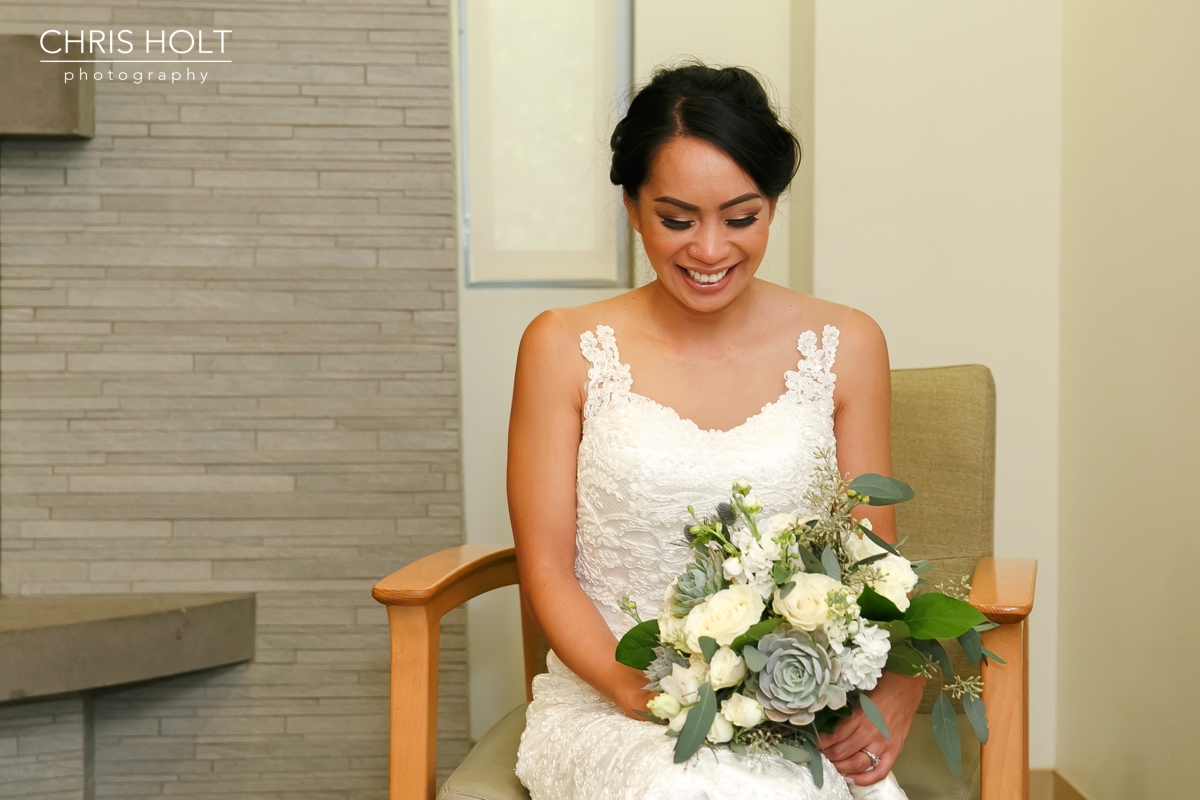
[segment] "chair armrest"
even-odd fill
[[[1009,624],[1022,621],[1031,613],[1034,601],[1037,567],[1037,561],[1033,559],[1007,559],[985,558],[980,560],[973,577],[969,599],[970,603],[993,622],[1001,624]]]
[[[518,582],[517,562],[514,548],[496,545],[464,545],[440,551],[413,562],[378,582],[372,590],[372,597],[386,606],[432,606],[439,609],[439,615],[454,608],[472,598],[496,588]]]

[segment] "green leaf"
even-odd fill
[[[869,499],[868,504],[874,506],[890,505],[903,502],[912,499],[915,495],[912,489],[905,483],[895,478],[872,473],[868,473],[859,476],[850,483],[849,488],[860,494],[867,495]]]
[[[941,639],[956,638],[976,625],[986,622],[986,617],[967,602],[936,592],[931,592],[914,597],[904,615],[904,619],[909,626],[913,637],[923,639]]]
[[[822,553],[821,559],[824,572],[831,578],[837,581],[841,582],[841,571],[835,554],[832,547],[827,546]]]
[[[644,670],[649,667],[655,657],[654,648],[659,645],[659,625],[657,619],[645,621],[634,626],[622,637],[616,649],[615,659],[620,663],[638,670]]]
[[[953,777],[960,778],[962,770],[962,756],[955,711],[949,699],[944,693],[940,693],[932,711],[932,720],[934,736]]]
[[[659,718],[648,712],[638,710],[634,710],[633,713],[653,723],[664,726],[669,724],[668,722]]]
[[[760,672],[767,662],[767,657],[752,644],[747,644],[742,651],[742,655],[748,669],[753,672]]]
[[[789,595],[792,590],[796,587],[796,581],[789,581],[779,588],[780,597],[785,598]]]
[[[860,694],[859,697],[860,704],[866,716],[876,727],[886,740],[890,741],[890,732],[883,716],[877,705],[865,694]]]
[[[934,566],[934,562],[929,560],[922,560],[924,559],[911,562],[911,566],[915,574],[920,575],[930,571]]]
[[[807,739],[803,740],[804,749],[809,753],[810,757],[806,764],[812,775],[815,787],[819,789],[823,787],[823,761],[820,757],[815,744]]]
[[[714,638],[706,636],[701,636],[698,640],[703,656],[706,662],[711,662],[713,657],[719,648],[719,645]]]
[[[911,634],[907,625],[903,620],[894,620],[889,622],[879,621],[871,623],[889,632],[889,640],[894,643],[902,642],[910,638]]]
[[[775,563],[772,569],[772,576],[774,581],[777,586],[784,585],[790,576],[791,572],[786,564],[781,561]]]
[[[978,666],[982,658],[982,643],[980,634],[976,629],[972,628],[959,636],[957,638],[965,654],[972,664]]]
[[[901,555],[895,545],[884,540],[860,523],[858,526],[859,530],[870,540],[878,546],[882,548],[889,553],[896,555]]]
[[[767,634],[773,631],[777,626],[783,622],[782,617],[770,617],[761,621],[750,627],[746,633],[734,639],[731,645],[731,649],[740,653],[745,645],[755,643]]]
[[[1006,665],[1005,661],[989,650],[985,647],[981,647],[982,655],[989,660],[1001,665]]]
[[[822,563],[808,547],[802,546],[798,548],[800,557],[804,567],[804,571],[808,573],[815,573],[820,574],[825,572]]]
[[[910,640],[911,645],[930,660],[937,663],[947,681],[953,681],[954,677],[952,664],[949,656],[942,644],[936,640],[914,638]]]
[[[740,743],[731,741],[728,746],[731,751],[741,755],[747,755],[748,751],[745,745]]]
[[[977,737],[981,744],[987,744],[989,732],[985,706],[981,698],[973,694],[963,694],[964,709]]]
[[[892,601],[879,594],[868,586],[864,586],[857,602],[861,613],[866,619],[876,621],[887,621],[903,619],[905,616]]]
[[[885,667],[889,671],[904,675],[913,676],[921,674],[928,660],[906,642],[898,642],[891,645]]]
[[[785,759],[797,764],[804,764],[810,761],[811,755],[808,750],[801,747],[797,747],[781,742],[774,745]]]
[[[849,567],[849,571],[854,571],[858,569],[869,565],[887,557],[889,554],[885,552],[869,556],[856,562]]]
[[[684,763],[696,753],[703,744],[712,725],[717,709],[717,699],[710,683],[706,682],[699,687],[697,703],[691,706],[674,748],[674,764]]]

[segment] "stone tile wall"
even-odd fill
[[[230,29],[228,64],[178,66],[209,72],[206,82],[96,82],[96,137],[88,142],[0,141],[0,302],[3,308],[2,403],[3,507],[0,577],[4,594],[246,591],[258,594],[258,652],[254,663],[101,694],[95,704],[95,795],[104,798],[179,797],[202,800],[382,798],[386,796],[387,638],[385,611],[368,596],[373,581],[415,558],[462,541],[448,19],[444,4],[397,0],[348,2],[157,0],[64,4],[8,0],[0,6],[0,33],[39,33],[48,28],[133,30]],[[441,770],[456,764],[467,747],[464,616],[447,619],[443,638]],[[8,784],[12,762],[9,727],[0,730],[0,784]]]

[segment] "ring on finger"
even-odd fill
[[[871,766],[862,771],[867,772],[874,770],[880,763],[880,758],[875,754],[865,748],[863,748],[859,751],[863,753],[871,760]]]

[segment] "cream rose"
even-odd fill
[[[764,721],[765,717],[763,707],[754,699],[735,692],[731,697],[723,701],[721,707],[721,715],[732,724],[745,729],[754,727]]]
[[[785,596],[780,588],[774,592],[773,609],[795,627],[807,632],[814,631],[825,623],[829,615],[829,609],[827,600],[828,592],[842,588],[840,583],[826,575],[818,573],[795,573],[788,580],[796,584]]]
[[[733,738],[734,732],[733,725],[724,717],[720,713],[714,716],[713,722],[707,735],[708,741],[714,744],[719,744],[727,742]]]
[[[765,608],[764,600],[757,590],[750,586],[735,585],[718,592],[693,608],[685,619],[684,627],[687,649],[693,653],[700,651],[699,638],[705,636],[711,637],[720,645],[728,646],[739,636],[745,633],[751,626],[759,621]]]
[[[776,536],[794,525],[799,518],[795,515],[781,514],[776,514],[769,518],[766,526],[760,526],[760,533],[765,529],[769,531],[771,535]]]
[[[714,690],[731,687],[740,682],[745,676],[747,672],[744,660],[729,647],[720,647],[709,664],[709,680]]]
[[[661,689],[672,696],[682,704],[688,704],[696,702],[698,698],[698,687],[705,681],[700,673],[692,667],[684,667],[678,664],[674,664],[670,675],[663,676],[659,682]]]
[[[679,700],[667,692],[662,692],[650,700],[647,704],[648,710],[655,716],[665,720],[670,720],[680,713],[682,709],[682,705]]]
[[[914,589],[918,581],[918,577],[912,569],[910,562],[901,556],[889,553],[883,558],[869,565],[880,577],[868,582],[872,589],[894,603],[900,611],[905,611],[909,604],[908,593]],[[856,561],[887,552],[862,534],[854,534],[849,537],[845,545],[845,550],[852,560]]]

